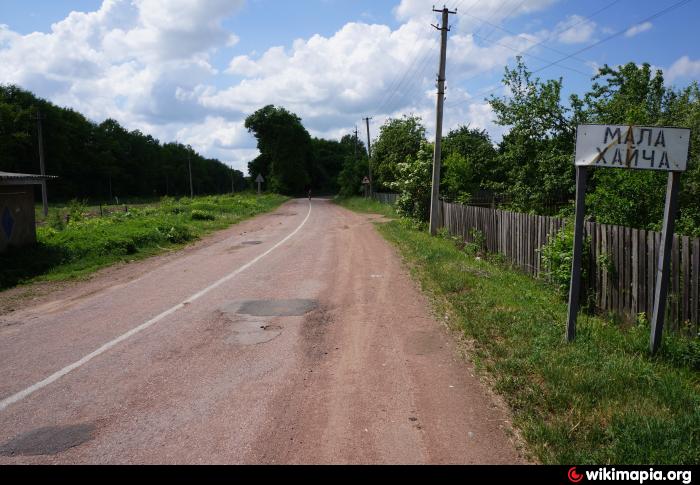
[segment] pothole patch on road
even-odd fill
[[[302,316],[314,310],[318,307],[318,301],[311,299],[266,299],[264,300],[246,300],[233,303],[224,308],[224,312],[241,314],[259,317],[279,317]]]
[[[17,436],[0,446],[0,455],[5,456],[17,456],[54,455],[80,445],[94,438],[96,428],[94,424],[77,424],[75,425],[42,427]]]
[[[241,345],[255,345],[271,341],[282,333],[283,327],[270,321],[272,317],[281,317],[302,316],[316,309],[318,304],[315,300],[303,299],[271,300],[248,300],[232,302],[222,307],[220,311],[228,321],[228,327],[232,333],[226,342]]]

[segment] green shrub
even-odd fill
[[[473,256],[483,256],[486,250],[486,240],[485,236],[483,232],[475,228],[471,228],[469,231],[472,241],[467,243],[465,246],[465,251],[469,254]]]
[[[61,231],[65,229],[66,223],[64,214],[62,210],[56,209],[49,213],[47,222],[49,226],[53,229],[57,231]]]
[[[196,209],[191,211],[191,216],[192,220],[207,221],[211,221],[216,219],[215,215],[209,212],[202,210],[201,210]]]
[[[398,164],[396,181],[389,184],[390,188],[400,193],[396,203],[396,209],[399,214],[423,221],[428,221],[430,213],[430,203],[432,184],[431,178],[432,168],[433,146],[427,142],[422,142],[416,158],[407,160]]]
[[[549,281],[561,295],[566,295],[569,291],[573,253],[574,225],[572,221],[567,221],[564,227],[554,235],[549,237],[548,242],[539,251],[541,255],[543,264]],[[583,247],[583,262],[587,257],[589,246],[589,241],[585,240]],[[585,264],[582,273],[582,279],[586,279]]]
[[[85,215],[88,210],[86,201],[81,201],[74,199],[69,202],[67,209],[68,209],[69,221],[70,223],[83,221]]]

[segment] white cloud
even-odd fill
[[[639,34],[649,30],[653,27],[652,23],[647,21],[643,23],[636,25],[630,28],[625,32],[625,36],[629,38],[633,37]]]
[[[667,80],[672,81],[679,78],[688,77],[696,77],[700,76],[700,60],[692,60],[687,56],[683,56],[674,62],[668,69],[664,70],[664,73]]]
[[[434,49],[437,45],[437,39],[425,26],[414,22],[408,22],[395,30],[383,25],[370,25],[362,23],[348,23],[330,37],[315,35],[307,40],[296,40],[290,48],[274,47],[259,56],[237,56],[231,62],[227,72],[245,77],[241,82],[226,89],[208,92],[199,98],[202,105],[210,109],[224,109],[230,112],[248,113],[266,104],[280,104],[299,114],[312,130],[325,130],[348,125],[348,121],[358,118],[380,103],[396,73],[410,68],[416,52]]]
[[[245,171],[245,164],[257,154],[253,137],[242,126],[246,115],[267,104],[281,105],[301,116],[312,135],[338,138],[349,131],[362,116],[375,114],[375,127],[388,117],[411,113],[422,116],[430,133],[434,124],[435,76],[439,36],[429,24],[436,16],[431,12],[432,0],[401,0],[393,12],[400,25],[395,28],[380,24],[348,23],[330,36],[316,35],[255,53],[233,56],[226,65],[214,65],[214,52],[237,43],[238,37],[223,27],[223,20],[236,12],[245,0],[105,0],[98,11],[86,13],[75,12],[51,26],[50,32],[21,35],[0,24],[0,83],[16,83],[60,105],[70,106],[98,122],[111,116],[130,129],[139,129],[164,141],[177,140]],[[509,35],[488,43],[474,41],[473,28],[483,25],[467,15],[456,15],[449,45],[448,100],[456,105],[447,108],[445,129],[467,123],[500,133],[491,120],[490,106],[459,87],[461,81],[501,68],[516,54],[538,42],[546,33]],[[556,0],[524,0],[514,9],[511,0],[481,0],[478,15],[495,23],[544,8]],[[465,11],[475,0],[464,0],[462,7]],[[579,30],[569,36],[584,38]]]
[[[597,27],[596,23],[578,15],[571,15],[565,20],[557,24],[554,31],[559,33],[557,37],[560,42],[567,44],[583,43],[592,39]]]
[[[362,23],[349,23],[330,37],[316,35],[307,40],[296,40],[288,50],[281,46],[273,47],[261,55],[235,56],[226,72],[245,77],[242,81],[226,89],[200,86],[200,103],[207,109],[224,110],[229,113],[248,113],[268,103],[282,105],[300,115],[312,134],[327,136],[331,134],[338,137],[348,131],[361,116],[374,113],[378,124],[388,116],[394,117],[409,112],[423,116],[428,129],[432,130],[435,93],[434,76],[437,69],[438,36],[425,23],[409,20],[395,30],[383,25],[370,25]],[[533,45],[541,39],[533,35],[525,34],[503,37],[496,43],[485,46],[478,45],[470,33],[455,33],[450,37],[448,83],[458,86],[460,80],[500,68],[519,51]],[[447,91],[451,99],[464,99],[466,93]],[[407,76],[396,76],[407,71]]]
[[[209,58],[216,49],[237,43],[237,37],[222,27],[222,21],[242,6],[243,0],[206,0],[194,2],[186,0],[105,0],[96,12],[73,12],[64,19],[51,25],[50,31],[19,35],[3,24],[0,29],[0,83],[15,83],[60,105],[70,106],[96,121],[114,117],[129,129],[140,129],[168,141],[177,136],[177,125],[186,122],[197,123],[209,114],[194,99],[184,96],[217,74]]]

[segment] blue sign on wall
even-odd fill
[[[15,222],[10,210],[8,207],[5,207],[2,213],[2,218],[1,216],[0,224],[8,240],[11,239],[12,232]]]

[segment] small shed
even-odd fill
[[[0,252],[4,252],[9,246],[24,246],[36,243],[36,230],[34,196],[33,185],[43,185],[47,180],[57,177],[31,174],[10,173],[0,171]]]

